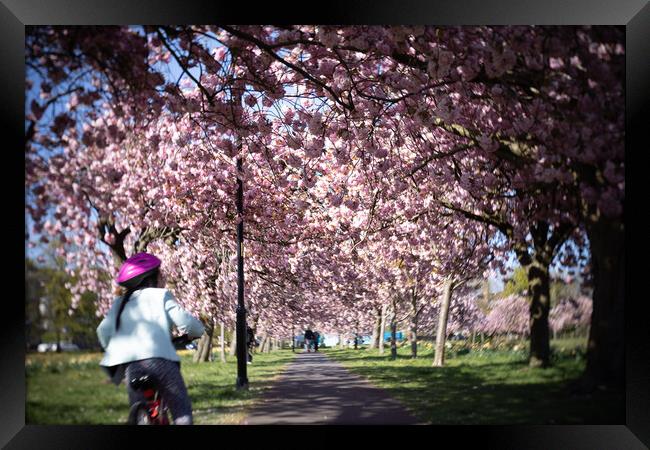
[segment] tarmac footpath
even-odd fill
[[[298,353],[274,385],[265,394],[261,400],[241,423],[245,425],[285,425],[289,424],[302,425],[322,424],[343,425],[410,425],[420,423],[398,401],[389,396],[387,392],[372,385],[361,377],[352,373],[339,363],[332,360],[322,353]]]

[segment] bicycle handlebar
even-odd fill
[[[188,334],[183,334],[183,335],[172,338],[172,343],[176,349],[184,349],[186,345],[192,342],[194,340],[189,338]]]

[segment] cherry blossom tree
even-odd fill
[[[530,332],[528,315],[529,303],[525,297],[517,295],[510,295],[504,298],[496,300],[486,318],[483,330],[489,334],[498,334],[513,333],[520,336],[525,336]]]
[[[405,238],[436,243],[434,276],[448,276],[470,250],[480,247],[473,263],[490,254],[498,265],[513,250],[527,270],[531,286],[531,365],[548,362],[549,266],[589,245],[594,286],[594,303],[585,381],[615,383],[622,381],[623,230],[624,173],[623,120],[623,30],[615,27],[511,27],[147,26],[143,27],[32,27],[27,32],[26,55],[29,73],[26,124],[26,179],[28,212],[34,221],[34,232],[71,238],[69,260],[85,270],[79,290],[91,288],[101,293],[100,312],[110,300],[110,287],[99,276],[134,251],[154,247],[172,265],[171,279],[189,293],[193,309],[225,318],[231,305],[220,286],[227,282],[215,249],[232,249],[234,224],[243,219],[247,225],[247,285],[249,307],[261,325],[278,334],[301,316],[310,321],[324,310],[337,312],[327,319],[341,327],[372,327],[372,307],[387,301],[385,286],[396,275],[378,270],[360,253],[385,248],[374,261],[379,268],[409,254],[391,239],[416,222],[425,235]],[[246,184],[245,217],[236,216],[233,199],[237,176]],[[458,230],[485,230],[481,245],[457,239]],[[400,282],[400,289],[415,287],[413,272]],[[243,157],[244,172],[236,171],[235,157]],[[449,222],[452,234],[436,231]]]
[[[559,213],[547,225],[548,213],[533,212],[546,220],[529,222],[534,228],[526,230],[527,220],[518,221],[511,233],[525,236],[533,229],[532,240],[548,248],[542,253],[542,260],[551,259],[555,245],[573,224],[581,223],[587,230],[595,272],[622,267],[622,201],[624,194],[623,167],[623,33],[619,27],[495,27],[491,28],[353,27],[342,29],[323,27],[300,27],[275,35],[250,27],[227,30],[272,57],[284,38],[289,36],[303,45],[304,53],[297,71],[321,70],[316,61],[324,61],[328,52],[335,63],[322,65],[324,71],[335,67],[331,85],[319,87],[334,99],[338,108],[350,117],[358,116],[357,106],[362,105],[365,111],[386,114],[391,108],[410,113],[408,119],[427,120],[426,128],[437,127],[454,136],[472,140],[476,147],[488,152],[497,160],[512,164],[514,174],[509,182],[520,191],[533,191],[542,205],[556,207]],[[621,271],[600,276],[594,294],[596,305],[593,316],[617,323],[615,333],[596,327],[591,329],[590,354],[586,377],[617,383],[622,381],[622,361],[613,350],[622,346],[622,290],[617,295],[615,286],[623,287]],[[536,325],[531,351],[541,350],[534,359],[546,360],[548,343],[547,305],[545,283],[540,281],[537,295],[542,320]],[[382,78],[368,79],[362,72],[370,65],[375,67],[386,61],[387,67]],[[432,97],[433,114],[415,114],[427,93]],[[543,266],[532,260],[531,277],[544,279]],[[551,230],[558,230],[559,239],[545,234]],[[436,102],[435,94],[451,100]],[[600,353],[602,349],[610,358],[607,363]]]
[[[583,295],[580,295],[574,298],[569,297],[561,298],[557,304],[552,309],[550,315],[550,325],[554,333],[569,329],[584,328],[589,325],[592,312],[592,299]]]

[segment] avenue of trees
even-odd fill
[[[160,255],[169,284],[185,307],[200,316],[210,330],[233,325],[236,295],[235,236],[237,222],[244,220],[247,320],[257,334],[284,337],[309,324],[331,332],[393,330],[406,313],[412,343],[422,328],[435,329],[441,348],[449,329],[474,320],[497,331],[516,308],[528,311],[520,331],[530,339],[530,366],[550,365],[550,335],[568,320],[590,320],[584,388],[623,384],[624,224],[624,29],[619,27],[221,26],[99,27],[28,27],[26,31],[26,208],[32,224],[27,239],[64,242],[58,251],[79,281],[72,286],[74,310],[85,291],[97,292],[96,313],[105,312],[115,296],[110,276],[128,255],[145,250]],[[472,281],[506,269],[513,257],[522,268],[528,288],[502,299],[501,313],[492,308],[485,319],[470,293]],[[552,271],[567,267],[593,287],[589,300],[578,294],[551,305]],[[244,181],[244,215],[238,218],[234,200],[238,177]],[[436,352],[436,365],[444,364],[443,352]],[[243,159],[243,170],[237,171],[236,158]]]

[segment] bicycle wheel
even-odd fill
[[[129,413],[128,424],[131,425],[149,425],[153,424],[153,423],[149,415],[148,408],[146,402],[140,401],[133,404],[130,409]]]

